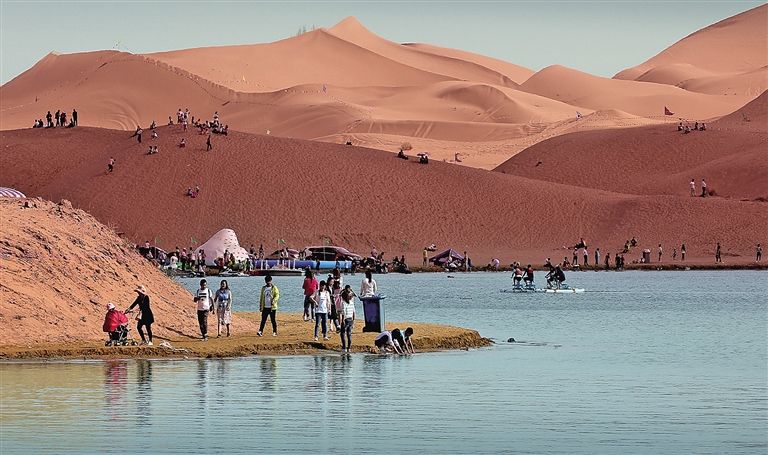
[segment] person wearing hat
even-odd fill
[[[103,331],[109,333],[110,337],[110,341],[118,339],[118,335],[116,332],[121,325],[128,323],[128,319],[123,312],[117,311],[115,305],[111,302],[107,304],[107,311],[103,326]]]
[[[151,329],[151,326],[154,321],[153,314],[150,305],[150,300],[144,285],[139,285],[135,290],[138,295],[136,299],[125,312],[129,312],[138,305],[140,312],[136,319],[137,319],[137,330],[141,338],[143,344],[151,346],[153,345],[152,341],[153,337]],[[146,326],[148,340],[146,339],[142,328]]]

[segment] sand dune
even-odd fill
[[[717,127],[723,129],[733,129],[757,131],[765,133],[768,133],[768,90],[754,100],[732,113],[719,119],[716,123]]]
[[[762,5],[716,23],[689,35],[640,65],[622,71],[615,75],[615,79],[646,81],[680,86],[692,91],[715,94],[735,93],[755,96],[766,89],[766,74],[764,69],[768,63],[768,5]],[[758,75],[751,74],[758,69]]]
[[[719,196],[737,199],[768,198],[768,155],[764,152],[768,146],[768,134],[725,129],[714,123],[704,132],[678,133],[674,126],[665,125],[623,129],[586,131],[559,136],[539,143],[523,151],[498,167],[496,171],[534,179],[630,194],[686,196],[689,192],[688,183],[692,177],[699,186],[701,177],[706,179],[710,189],[714,189]]]
[[[294,246],[316,243],[325,238],[364,252],[374,245],[388,254],[405,252],[413,261],[422,246],[431,242],[470,251],[478,263],[493,256],[538,258],[583,235],[609,248],[616,248],[634,234],[650,241],[677,242],[684,239],[703,248],[715,238],[721,238],[729,247],[751,252],[751,245],[768,221],[764,204],[739,202],[716,198],[705,200],[676,196],[656,197],[628,195],[552,183],[436,162],[425,166],[395,158],[392,154],[363,148],[235,133],[226,138],[214,137],[214,152],[204,152],[203,137],[189,136],[186,150],[174,147],[183,133],[177,127],[160,129],[159,155],[144,155],[146,142],[140,146],[124,132],[89,128],[0,132],[5,148],[0,160],[7,184],[34,196],[70,198],[76,206],[89,210],[103,223],[113,225],[135,240],[154,239],[167,248],[186,245],[193,238],[200,242],[223,227],[234,228],[243,244],[272,244],[281,237]],[[183,195],[187,187],[201,185],[202,195],[194,200]],[[105,174],[106,162],[113,155],[118,161],[114,174]],[[659,213],[674,213],[679,216],[661,223]]]
[[[456,59],[472,62],[497,72],[504,75],[517,84],[521,84],[531,76],[534,72],[533,70],[501,60],[460,50],[442,47],[421,43],[404,43],[404,45],[424,52]]]
[[[660,119],[664,117],[664,106],[668,107],[675,114],[674,118],[705,119],[720,116],[731,112],[751,100],[752,96],[740,95],[725,97],[694,93],[675,87],[662,84],[602,78],[558,65],[554,65],[543,69],[532,76],[520,86],[522,90],[579,107],[597,110],[618,109],[636,115],[651,118]]]

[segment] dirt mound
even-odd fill
[[[768,90],[757,98],[741,108],[730,114],[721,118],[714,123],[719,128],[739,129],[763,132],[768,132]]]
[[[136,297],[134,290],[138,284],[144,284],[148,289],[156,322],[153,326],[153,333],[158,339],[198,334],[194,302],[190,294],[137,254],[128,243],[84,211],[75,208],[67,201],[57,204],[39,199],[30,199],[31,208],[23,208],[23,201],[0,198],[0,218],[2,222],[0,237],[0,329],[3,345],[22,345],[79,340],[104,340],[102,328],[107,302],[113,302],[120,309],[126,309]],[[249,326],[248,321],[237,321],[239,325]]]

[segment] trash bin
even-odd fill
[[[650,263],[651,259],[651,250],[649,249],[644,249],[642,254],[644,264],[645,263]]]
[[[378,296],[362,297],[361,298],[363,309],[365,324],[363,328],[363,332],[380,332],[384,331],[385,323],[385,315],[384,306],[382,301],[385,297],[382,295],[376,295]]]

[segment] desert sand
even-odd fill
[[[289,246],[300,247],[329,241],[366,253],[374,244],[388,255],[407,254],[414,263],[424,246],[432,243],[470,252],[477,265],[495,257],[542,262],[544,258],[585,236],[604,251],[615,251],[632,235],[650,243],[689,244],[689,256],[708,257],[713,239],[720,239],[732,252],[750,257],[754,244],[761,241],[768,218],[765,204],[721,197],[705,199],[665,193],[666,176],[647,178],[654,191],[630,194],[604,188],[577,186],[596,164],[584,161],[573,172],[575,182],[554,182],[436,162],[423,166],[412,159],[405,162],[386,152],[356,147],[241,133],[213,137],[214,150],[205,152],[205,137],[176,126],[158,128],[159,138],[138,144],[127,132],[89,128],[9,131],[0,133],[5,148],[0,160],[7,184],[28,194],[54,200],[66,198],[138,243],[148,239],[167,249],[189,246],[192,240],[201,243],[222,228],[234,229],[243,245],[272,245],[284,238]],[[693,168],[681,172],[679,187],[686,192],[691,171],[700,165],[695,157],[685,162]],[[706,131],[700,136],[688,135],[684,139],[708,141],[719,138],[717,131]],[[184,195],[188,187],[201,186],[201,194],[195,200]],[[642,172],[646,165],[639,163],[624,170],[629,181],[633,172]],[[106,164],[111,156],[118,160],[114,174],[106,174]],[[148,156],[146,144],[158,145],[160,153]],[[187,148],[176,147],[182,136],[187,138]],[[711,181],[713,189],[721,188],[725,182]],[[671,129],[666,136],[682,141]]]
[[[405,141],[420,151],[429,151],[434,159],[453,162],[457,152],[462,165],[491,170],[523,149],[554,136],[584,129],[611,129],[670,122],[680,117],[692,120],[708,120],[731,113],[766,90],[766,7],[762,6],[696,32],[643,64],[607,79],[556,65],[538,71],[468,52],[420,43],[397,44],[368,30],[354,18],[347,18],[332,27],[318,29],[272,43],[198,48],[137,55],[112,50],[46,56],[26,72],[1,87],[0,129],[28,128],[49,110],[78,108],[81,125],[130,131],[155,121],[162,124],[180,108],[189,108],[198,119],[210,119],[216,110],[233,131],[344,143],[396,152]],[[584,116],[599,112],[590,122],[576,122],[577,112]],[[675,113],[672,118],[664,115],[665,106]]]

